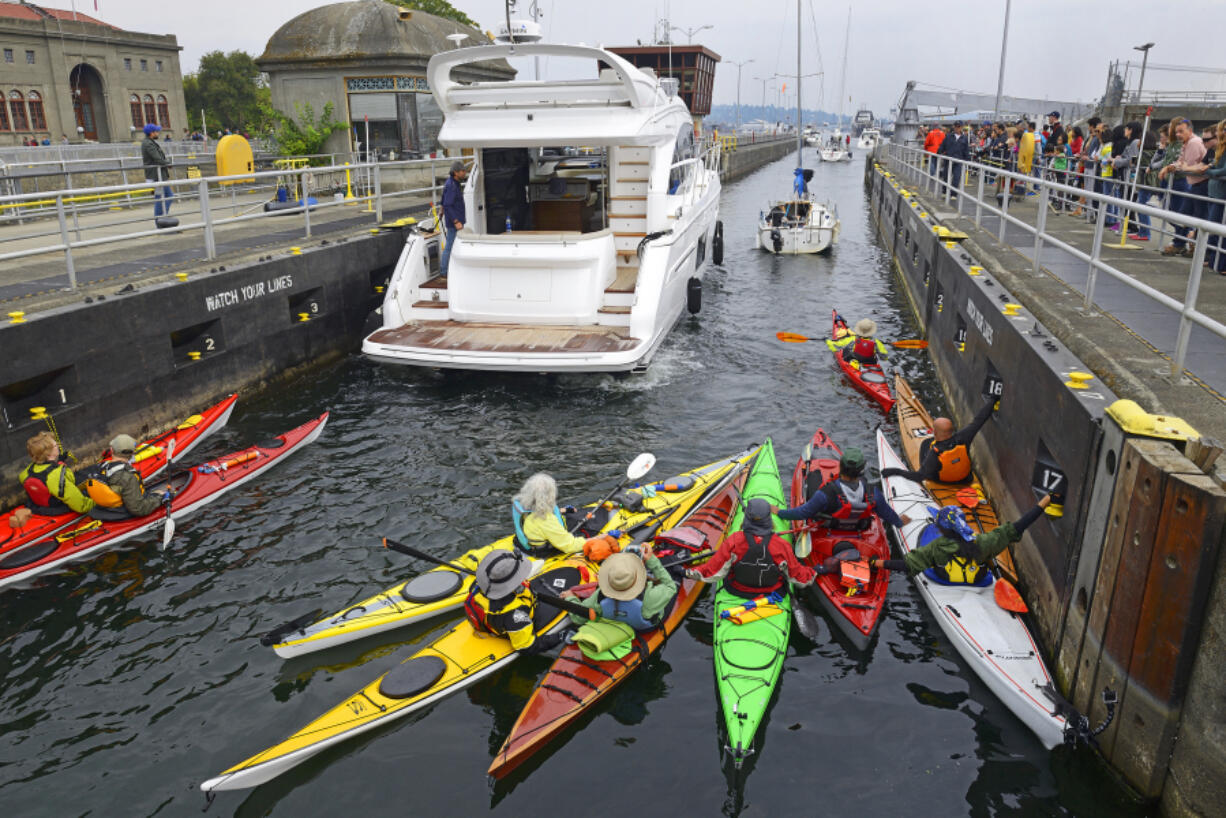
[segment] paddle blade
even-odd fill
[[[777,340],[787,343],[803,343],[812,340],[811,338],[800,334],[780,331],[776,333]]]
[[[172,438],[168,443],[165,454],[166,456],[166,461],[168,464],[174,462],[175,440]]]
[[[816,643],[820,637],[820,628],[813,613],[798,599],[794,598],[792,607],[793,615],[800,633],[807,639]]]
[[[173,517],[167,515],[164,525],[161,549],[165,550],[171,541],[175,533],[175,523]]]
[[[645,452],[636,457],[628,467],[626,474],[628,480],[636,480],[647,474],[655,466],[656,458],[652,453]]]
[[[994,598],[999,607],[1005,610],[1023,614],[1028,612],[1028,608],[1017,589],[1013,584],[1006,579],[999,577],[994,584]]]
[[[955,494],[956,498],[960,504],[967,508],[973,508],[979,505],[982,499],[979,494],[978,490],[974,486],[969,486],[960,490]]]
[[[918,339],[905,339],[891,342],[891,345],[897,348],[908,349],[926,349],[930,343],[926,340]]]

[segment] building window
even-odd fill
[[[143,112],[140,97],[133,93],[130,97],[130,110],[133,128],[139,130],[143,129],[144,121]]]
[[[140,70],[146,72],[148,71],[148,59],[140,59]]]
[[[132,62],[131,58],[124,58],[123,61],[124,69],[128,71],[132,71]]]
[[[38,91],[30,91],[28,95],[28,107],[31,129],[35,131],[46,131],[47,129],[43,102]]]
[[[157,115],[155,103],[151,95],[146,94],[143,99],[144,105],[144,118],[146,123],[157,123]]]
[[[12,48],[6,48],[3,50],[4,54],[4,61],[7,63],[14,63],[14,52]]]
[[[160,73],[163,72],[163,61],[159,60],[155,62],[156,71]]]
[[[0,100],[0,131],[9,131],[10,129],[7,108],[3,103],[2,97]]]
[[[158,95],[157,100],[157,104],[158,122],[163,128],[168,129],[170,128],[169,110],[167,98],[163,95]]]
[[[35,56],[35,51],[31,50],[26,50],[25,55],[27,64],[35,64],[36,61]]]
[[[9,107],[11,112],[12,124],[13,131],[29,131],[29,125],[24,97],[19,91],[14,90],[9,93]]]

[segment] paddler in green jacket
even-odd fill
[[[77,486],[74,471],[61,461],[59,443],[51,432],[43,431],[27,440],[27,450],[32,462],[19,472],[19,479],[29,498],[32,511],[39,514],[56,515],[68,512],[87,513],[94,505],[93,500],[83,494]]]
[[[604,619],[625,624],[641,632],[658,627],[664,614],[677,592],[676,582],[647,545],[630,545],[625,551],[613,554],[602,563],[598,576],[599,590],[580,603],[586,607],[598,611]],[[572,612],[569,617],[575,625],[582,625],[590,620]],[[577,601],[577,596],[568,591],[561,596]]]
[[[132,517],[142,517],[153,513],[171,496],[168,490],[162,493],[147,492],[141,477],[132,464],[137,442],[130,435],[120,434],[110,442],[111,456],[99,466],[100,478],[91,478],[85,482],[84,487],[96,504],[102,508],[117,509],[121,507]]]
[[[939,536],[927,544],[906,553],[902,559],[883,560],[870,556],[869,568],[883,567],[890,570],[905,571],[910,578],[931,568],[936,580],[950,584],[975,584],[983,567],[1011,544],[1020,541],[1022,534],[1038,517],[1052,500],[1049,493],[1015,522],[1007,522],[990,531],[976,535],[965,519],[963,510],[955,504],[932,510]]]

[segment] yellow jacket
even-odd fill
[[[1035,152],[1035,133],[1028,131],[1021,136],[1019,144],[1018,158],[1019,170],[1025,174],[1029,174],[1032,168]]]
[[[553,513],[545,517],[535,514],[530,514],[523,518],[522,526],[524,534],[533,548],[542,547],[546,542],[561,553],[569,554],[582,552],[586,537],[571,535]]]

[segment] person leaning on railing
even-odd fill
[[[1205,141],[1212,152],[1207,153],[1203,161],[1189,169],[1204,173],[1207,178],[1207,194],[1213,199],[1208,204],[1205,217],[1207,221],[1223,224],[1226,213],[1226,119],[1217,123],[1213,130],[1212,142]],[[1208,239],[1205,266],[1221,275],[1226,275],[1226,252],[1222,237],[1212,233]]]
[[[1207,177],[1190,169],[1203,163],[1206,152],[1203,140],[1194,133],[1191,122],[1185,118],[1177,118],[1171,123],[1175,137],[1183,144],[1177,161],[1162,169],[1160,176],[1173,175],[1172,191],[1191,194],[1187,196],[1172,197],[1171,210],[1185,216],[1202,219],[1207,217],[1205,198],[1208,192]],[[1161,250],[1164,255],[1180,255],[1191,256],[1193,251],[1187,241],[1190,231],[1189,227],[1178,224],[1174,227],[1176,235],[1171,244]]]

